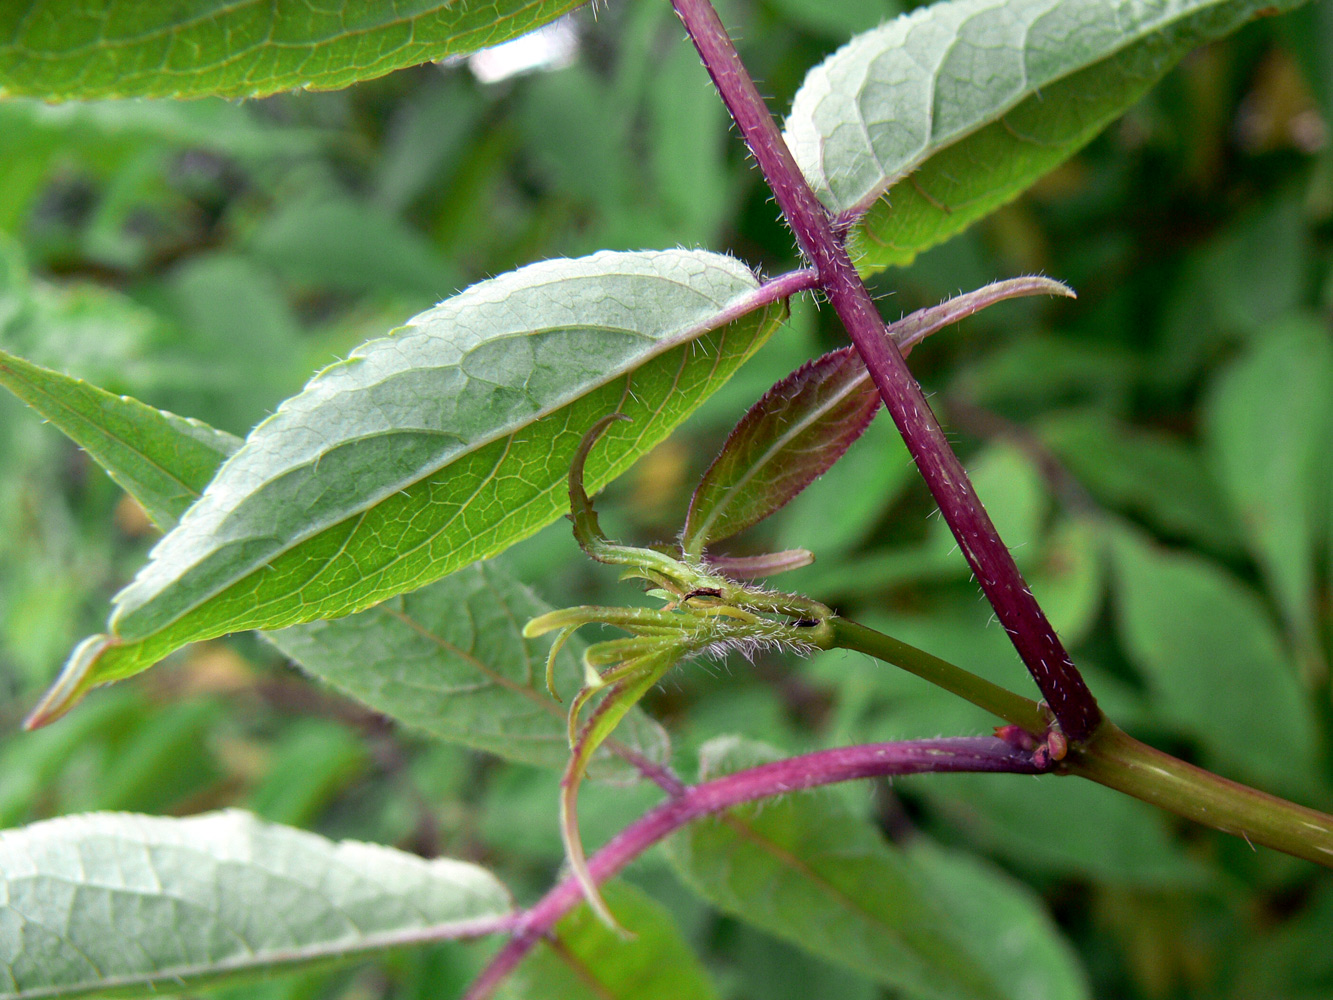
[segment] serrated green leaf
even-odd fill
[[[139,501],[158,528],[171,529],[188,506],[197,499],[223,460],[240,446],[240,440],[227,433],[152,407],[126,396],[117,396],[82,380],[47,369],[0,350],[0,383],[76,442],[129,494]]]
[[[418,591],[352,616],[264,634],[267,639],[306,670],[382,713],[432,735],[520,762],[561,769],[568,760],[566,713],[546,692],[542,677],[550,640],[524,638],[522,625],[552,608],[494,564],[477,564]],[[0,383],[33,400],[38,411],[83,447],[133,497],[168,526],[188,507],[240,440],[203,424],[154,409],[128,396],[115,396],[87,383],[0,353]],[[669,756],[665,730],[636,709],[620,724],[619,743],[660,764]],[[556,658],[557,686],[571,691],[583,683],[582,642],[573,638]],[[606,751],[595,757],[591,777],[624,779],[636,773],[625,761]]]
[[[82,814],[0,833],[0,998],[15,1000],[72,996],[114,989],[130,995],[155,995],[187,989],[195,985],[314,962],[350,958],[366,952],[419,941],[428,928],[436,940],[460,936],[508,913],[510,905],[506,889],[483,868],[450,859],[427,860],[375,844],[330,841],[313,834],[264,822],[242,811],[229,811],[182,819],[107,813]]]
[[[866,429],[880,404],[879,392],[866,376],[865,366],[853,348],[842,348],[807,363],[773,386],[745,415],[729,435],[721,451],[700,480],[690,504],[681,541],[686,554],[699,555],[711,542],[727,538],[775,513],[829,468]]]
[[[1166,552],[1127,529],[1115,529],[1109,538],[1116,585],[1119,634],[1128,654],[1145,676],[1159,714],[1180,726],[1202,743],[1211,758],[1246,776],[1299,797],[1317,783],[1314,767],[1315,725],[1312,710],[1296,678],[1296,668],[1258,599],[1218,566],[1190,555]]]
[[[837,212],[864,213],[851,235],[850,247],[863,272],[904,263],[1011,199],[1080,148],[1142,96],[1172,65],[1193,48],[1231,32],[1251,17],[1296,7],[1301,0],[1118,0],[954,0],[933,4],[855,38],[808,75],[793,104],[784,132],[799,165],[825,204]]]
[[[237,4],[213,0],[190,0],[169,4],[122,4],[107,0],[30,0],[0,7],[0,96],[23,95],[59,100],[117,97],[255,97],[292,89],[336,89],[407,66],[463,54],[524,34],[578,6],[581,0],[491,0],[485,4],[415,0],[406,3],[312,6],[300,0]]]
[[[914,997],[956,1000],[1022,996],[992,974],[971,946],[968,929],[952,925],[933,888],[907,857],[887,844],[871,824],[848,813],[831,792],[817,791],[738,808],[692,825],[667,842],[668,857],[688,886],[724,911],[830,961],[840,964]],[[701,778],[729,772],[773,758],[773,750],[725,736],[709,743],[701,752]]]
[[[322,373],[252,433],[173,532],[161,541],[136,579],[116,597],[109,635],[93,637],[78,646],[37,722],[66,707],[91,686],[135,674],[187,642],[248,628],[275,628],[354,612],[494,554],[553,520],[565,510],[566,475],[579,440],[594,422],[617,409],[633,418],[607,433],[589,462],[589,484],[597,489],[660,441],[769,336],[783,312],[781,304],[762,304],[752,272],[731,258],[703,252],[671,251],[656,253],[601,253],[588,258],[544,262],[474,286]]]
[[[604,888],[607,901],[633,938],[626,939],[597,919],[589,908],[580,906],[556,924],[553,941],[540,947],[507,979],[497,995],[506,1000],[617,1000],[710,1000],[718,995],[701,963],[682,936],[669,911],[640,890],[623,882],[614,882]]]
[[[1315,570],[1316,542],[1322,536],[1330,489],[1329,446],[1333,429],[1333,349],[1324,323],[1296,320],[1267,332],[1250,350],[1220,375],[1207,401],[1208,447],[1214,470],[1246,539],[1247,546],[1257,561],[1310,672],[1323,670],[1318,650]]]

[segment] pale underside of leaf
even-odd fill
[[[602,253],[578,261],[548,261],[477,285],[322,373],[253,432],[175,529],[162,540],[135,581],[117,596],[111,636],[84,643],[67,667],[65,682],[80,689],[136,673],[187,642],[248,628],[275,628],[354,612],[494,554],[560,516],[566,505],[564,477],[582,434],[600,417],[619,410],[632,418],[605,438],[589,462],[589,483],[597,489],[662,439],[768,338],[784,310],[764,297],[749,269],[729,258],[702,252]]]
[[[568,759],[566,714],[540,684],[548,643],[523,637],[523,624],[552,609],[495,564],[476,564],[412,594],[396,598],[360,614],[263,634],[306,670],[389,717],[439,738],[521,762],[559,770]],[[0,381],[88,452],[161,525],[172,526],[242,441],[226,433],[0,352]],[[665,763],[669,754],[666,732],[636,708],[624,719],[614,750],[627,749],[653,763]],[[575,639],[556,659],[557,683],[563,689],[575,689],[583,678],[582,643]],[[594,759],[591,777],[621,780],[637,775],[633,766],[607,746]]]
[[[655,358],[706,333],[734,301],[753,291],[757,283],[747,268],[728,258],[706,253],[668,252],[659,254],[599,254],[579,261],[547,261],[477,285],[432,309],[389,337],[363,345],[346,361],[326,369],[255,429],[176,528],[155,547],[146,566],[116,598],[111,630],[119,639],[141,639],[327,529],[348,524],[444,469],[456,480],[458,460],[484,452],[489,460],[474,468],[481,486],[503,472],[522,480],[524,469],[503,469],[507,451],[523,445],[523,432],[560,431],[540,422],[562,414],[597,390],[628,404],[633,382],[615,383]],[[420,502],[401,510],[378,511],[370,530],[386,530],[393,519],[418,518]],[[468,513],[468,495],[445,525]]]
[[[1230,32],[1249,18],[1297,6],[1300,0],[1172,0],[1163,3],[1146,0],[955,0],[926,7],[858,36],[807,75],[786,124],[786,137],[802,170],[824,202],[836,211],[865,216],[850,239],[863,270],[903,263],[1009,200],[1073,153],[1134,102],[1190,49]]]
[[[346,958],[384,947],[465,936],[490,929],[512,909],[506,889],[478,866],[448,859],[427,860],[379,845],[330,841],[310,833],[264,822],[244,812],[229,811],[182,819],[103,813],[66,817],[0,833],[0,998],[66,997],[113,989],[143,995],[308,963]]]
[[[301,0],[189,0],[173,3],[120,3],[115,0],[30,0],[0,9],[0,96],[25,95],[57,100],[115,97],[257,97],[285,90],[339,88],[401,68],[471,52],[531,31],[578,6],[584,0],[493,0],[487,3],[429,0],[313,6]]]

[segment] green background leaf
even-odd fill
[[[83,447],[127,493],[139,501],[159,528],[168,529],[202,492],[223,460],[241,445],[240,439],[199,422],[149,407],[126,396],[116,396],[86,382],[55,372],[0,351],[0,383]]]
[[[969,854],[942,849],[922,837],[906,844],[906,855],[932,890],[954,927],[967,933],[970,947],[995,977],[1004,982],[1011,993],[1026,998],[1086,998],[1091,996],[1086,977],[1071,947],[1061,936],[1045,906],[1032,891],[990,863]]]
[[[170,4],[119,4],[111,0],[30,0],[6,5],[0,13],[0,94],[35,96],[55,100],[113,97],[256,97],[285,90],[339,88],[398,69],[494,45],[532,30],[579,5],[579,0],[497,0],[484,4],[420,1],[329,9],[313,7],[301,0],[232,4],[201,0]]]
[[[959,890],[954,881],[973,877],[943,861],[920,870],[910,856],[890,846],[870,824],[850,814],[831,792],[818,790],[741,808],[694,824],[668,841],[667,851],[675,868],[687,885],[725,912],[913,997],[947,998],[1044,996],[1073,998],[1087,995],[1076,966],[1066,954],[1045,968],[1028,968],[1033,978],[1020,985],[1005,980],[971,941],[981,929],[960,919],[970,907],[951,894]],[[701,750],[701,779],[733,771],[774,757],[775,751],[733,737],[714,740]],[[1011,891],[1005,905],[1033,913],[1030,903]],[[1054,930],[1047,925],[1042,933],[1055,942],[1051,955],[1061,951]],[[987,891],[1005,894],[994,877],[985,880]]]
[[[553,700],[545,690],[546,655],[552,638],[528,639],[521,634],[524,623],[552,608],[493,562],[470,566],[414,593],[396,597],[360,614],[266,633],[267,639],[306,670],[380,712],[441,739],[479,749],[513,761],[562,770],[570,757],[566,708]],[[669,759],[666,731],[634,708],[617,729],[617,740],[659,764]],[[557,690],[577,691],[583,681],[582,641],[569,641],[556,659]],[[594,760],[591,776],[625,779],[638,772],[603,748]]]
[[[1165,551],[1126,529],[1111,534],[1119,633],[1129,655],[1143,673],[1163,715],[1175,721],[1205,746],[1211,760],[1240,775],[1300,797],[1317,782],[1310,757],[1300,751],[1315,739],[1315,720],[1297,678],[1297,667],[1257,597],[1219,567],[1195,556]]]
[[[1244,537],[1280,607],[1307,679],[1322,674],[1317,608],[1316,565],[1318,542],[1324,538],[1333,485],[1333,459],[1330,452],[1333,433],[1333,348],[1326,327],[1313,321],[1294,320],[1271,330],[1217,378],[1208,403],[1209,451],[1213,467]]]
[[[578,906],[554,927],[555,940],[543,942],[504,983],[496,996],[508,1000],[682,1000],[715,1000],[718,994],[701,963],[683,937],[670,912],[643,891],[623,882],[614,882],[605,887],[604,895],[616,917],[633,936],[628,940],[606,926],[585,906]]]

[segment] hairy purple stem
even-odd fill
[[[683,793],[687,787],[668,766],[656,763],[638,751],[612,740],[608,740],[607,745],[609,749],[636,769],[642,778],[655,784],[670,796],[674,797]]]
[[[709,0],[671,0],[734,120],[761,168],[800,247],[817,269],[822,287],[845,326],[918,467],[982,589],[1068,739],[1080,742],[1092,735],[1102,718],[1099,708],[996,531],[920,389],[885,330],[884,323],[823,207],[805,180]]]
[[[947,739],[871,744],[826,750],[765,764],[686,788],[623,830],[589,860],[588,867],[595,881],[602,884],[654,845],[693,820],[748,802],[835,783],[869,777],[936,772],[981,772],[1037,774],[1047,770],[1034,763],[1031,755],[993,737],[964,737]],[[485,1000],[538,942],[550,934],[556,922],[585,899],[576,880],[567,877],[514,923],[512,939],[498,952],[465,994],[464,1000]]]
[[[764,281],[754,291],[739,299],[728,309],[709,318],[709,326],[719,326],[747,314],[764,305],[803,291],[820,288],[821,280],[816,268],[800,268]]]

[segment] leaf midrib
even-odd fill
[[[274,949],[206,964],[192,964],[159,969],[143,975],[120,975],[102,978],[95,983],[34,989],[20,988],[20,992],[0,994],[0,1000],[45,1000],[49,998],[70,997],[143,985],[148,987],[167,982],[175,986],[188,985],[189,981],[205,981],[251,970],[283,965],[292,966],[329,959],[354,958],[363,954],[401,946],[470,937],[490,932],[504,913],[492,916],[468,918],[412,928],[408,931],[385,931],[357,937],[354,944],[336,939],[308,949]],[[65,937],[66,942],[77,949],[77,945]]]

